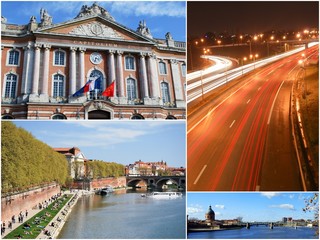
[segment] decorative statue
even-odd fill
[[[41,8],[40,11],[40,15],[41,21],[40,25],[43,26],[47,26],[52,25],[52,18],[48,13],[46,9]]]

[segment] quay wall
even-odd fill
[[[119,177],[117,178],[111,177],[109,178],[104,178],[91,180],[90,182],[79,181],[75,181],[72,186],[73,189],[82,189],[91,190],[108,186],[114,187],[112,188],[125,187],[126,185],[126,177]]]
[[[14,215],[17,217],[21,210],[25,214],[25,210],[29,210],[33,208],[46,200],[48,201],[51,197],[61,192],[60,185],[56,184],[51,184],[46,186],[42,187],[35,188],[31,190],[20,193],[13,194],[9,196],[3,197],[1,199],[1,220],[6,221],[10,220],[11,222],[11,217]]]

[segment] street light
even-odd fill
[[[243,57],[242,62],[242,75],[243,75],[244,61],[247,61],[247,57]]]

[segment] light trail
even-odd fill
[[[304,50],[304,47],[301,47],[294,50],[289,51],[282,54],[248,64],[225,72],[216,74],[212,76],[205,77],[205,75],[215,72],[213,70],[214,68],[216,72],[219,67],[220,70],[228,66],[228,60],[232,64],[229,59],[213,56],[205,56],[209,59],[215,59],[218,63],[214,66],[207,68],[207,69],[187,74],[187,81],[195,80],[193,82],[187,85],[187,104],[207,93],[221,86],[226,83],[231,81],[241,76],[258,68],[274,62]],[[309,43],[308,48],[318,44],[318,42],[313,43]],[[213,67],[217,66],[217,68]]]

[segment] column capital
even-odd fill
[[[118,50],[115,52],[119,55],[122,55],[123,53],[123,51],[119,50]]]
[[[47,50],[51,48],[51,45],[47,44],[44,44],[43,47]]]
[[[150,52],[146,54],[150,57],[149,58],[157,59],[156,58],[156,54],[154,52]]]
[[[169,60],[171,64],[177,64],[178,63],[177,59],[171,59]]]
[[[148,54],[145,52],[140,52],[139,55],[142,59],[143,58]]]
[[[70,51],[72,52],[76,51],[77,48],[75,47],[70,47]]]
[[[86,48],[82,47],[80,47],[79,50],[81,52],[85,52],[86,50]]]
[[[38,43],[35,43],[34,46],[36,50],[40,49],[42,45]]]
[[[27,51],[25,50],[30,50],[31,49],[31,45],[27,45],[23,47],[24,50]]]
[[[115,50],[108,50],[109,54],[112,55],[115,53]]]

